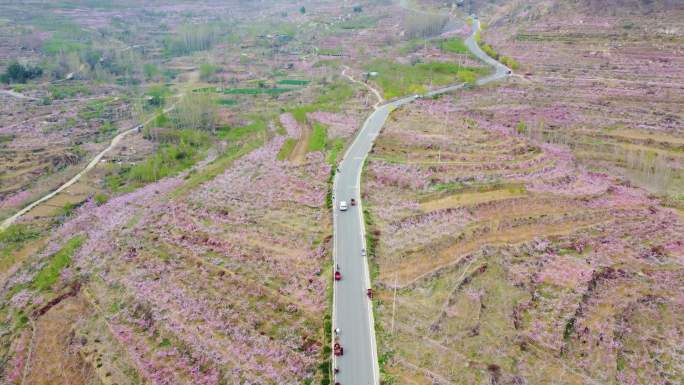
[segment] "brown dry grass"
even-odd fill
[[[308,145],[310,138],[312,134],[312,130],[308,122],[305,124],[300,124],[301,132],[300,136],[292,152],[289,157],[289,160],[296,163],[303,163],[305,160],[306,154],[308,150]]]
[[[431,200],[421,203],[421,210],[425,212],[430,212],[444,209],[468,206],[484,203],[522,197],[526,196],[525,190],[515,189],[501,189],[485,192],[469,192],[451,195],[441,198]]]
[[[456,264],[467,255],[476,251],[485,245],[501,245],[506,244],[510,245],[530,241],[536,238],[567,234],[581,228],[598,224],[606,219],[598,217],[591,219],[570,220],[560,223],[547,224],[541,223],[536,223],[518,226],[514,228],[502,230],[497,230],[496,222],[490,222],[489,231],[474,238],[454,243],[443,249],[438,250],[432,253],[428,259],[425,255],[426,251],[403,257],[401,261],[397,261],[383,266],[380,277],[380,281],[392,282],[396,276],[399,286],[404,286],[416,281],[422,277],[445,267]]]
[[[29,363],[30,368],[24,385],[85,385],[97,383],[94,368],[82,359],[74,341],[75,334],[74,325],[81,320],[90,316],[91,312],[86,301],[80,296],[66,299],[54,307],[44,315],[34,322],[36,328],[33,352]]]
[[[70,204],[78,204],[84,201],[97,190],[94,187],[89,185],[86,181],[81,180],[59,194],[37,206],[26,215],[27,219],[53,216],[59,214],[65,205]]]

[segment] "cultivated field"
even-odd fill
[[[380,351],[387,379],[402,383],[548,383],[579,384],[594,383],[677,383],[683,374],[678,346],[682,345],[682,275],[684,271],[684,227],[679,213],[624,179],[586,169],[565,146],[534,141],[491,118],[482,117],[480,109],[462,110],[469,95],[465,92],[457,98],[423,102],[395,113],[376,144],[367,167],[364,190],[372,234],[376,240],[375,281],[379,291],[377,304]]]
[[[421,99],[392,113],[368,159],[361,188],[367,218],[382,384],[677,384],[683,382],[684,309],[684,57],[682,51],[684,10],[672,0],[657,2],[613,0],[608,8],[595,1],[464,1],[317,1],[137,1],[66,0],[41,2],[9,1],[0,5],[0,219],[5,220],[78,174],[121,133],[138,125],[68,189],[45,201],[0,231],[0,383],[13,385],[334,384],[331,358],[332,248],[331,188],[333,171],[377,100],[371,86],[386,100],[429,91],[447,84],[468,83],[465,89],[438,99]],[[477,36],[484,50],[515,70],[509,80],[479,88],[473,83],[491,70],[469,53],[462,40],[471,33],[470,13],[478,13],[486,28]]]

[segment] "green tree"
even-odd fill
[[[170,113],[170,119],[175,128],[182,129],[190,129],[208,131],[215,131],[217,124],[217,104],[213,95],[209,93],[200,93],[184,97]]]
[[[200,74],[200,79],[204,81],[212,81],[214,76],[218,69],[217,67],[209,63],[202,63],[199,68]]]
[[[38,77],[42,76],[43,72],[42,68],[38,67],[25,66],[21,64],[16,61],[14,61],[7,67],[6,72],[2,75],[0,77],[3,83],[9,83],[15,82],[20,83],[24,83],[28,80]]]
[[[151,63],[145,63],[143,67],[143,73],[145,77],[147,80],[151,80],[155,78],[159,75],[159,70],[155,64]]]
[[[165,98],[171,93],[165,85],[153,85],[148,88],[146,95],[149,97],[148,102],[151,106],[159,107],[163,106],[165,102]]]

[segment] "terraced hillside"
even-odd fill
[[[598,2],[559,3],[554,5],[539,0],[526,7],[512,2],[490,10],[489,30],[482,32],[482,40],[490,44],[497,50],[521,63],[516,80],[499,88],[496,95],[486,91],[478,93],[473,103],[492,119],[505,125],[521,125],[527,136],[553,143],[569,145],[577,158],[594,170],[622,175],[653,193],[681,198],[684,193],[684,92],[684,55],[681,50],[684,34],[684,7],[676,2],[654,2],[624,1],[620,5],[599,9]]]
[[[43,286],[36,283],[35,272],[28,270],[11,282],[15,286],[9,294],[10,304],[3,312],[26,314],[34,320],[41,313],[47,313],[57,301],[49,300],[54,292],[86,302],[84,311],[64,321],[76,323],[75,334],[66,347],[82,353],[87,361],[97,362],[93,376],[124,384],[138,378],[148,383],[179,383],[216,384],[222,377],[253,383],[299,383],[303,379],[314,379],[321,357],[323,319],[320,315],[325,305],[328,274],[321,274],[329,246],[324,201],[329,168],[320,154],[311,154],[303,164],[276,161],[276,155],[285,138],[279,135],[230,166],[215,178],[190,192],[181,178],[169,178],[98,206],[91,202],[80,208],[75,217],[56,232],[45,251],[35,257],[49,265],[64,248],[63,239],[77,240],[78,246],[69,256],[69,267]],[[46,378],[51,366],[42,366],[62,345],[44,342],[29,361],[20,353],[30,331],[26,329],[24,339],[17,339],[13,364],[19,374],[29,362],[31,377]],[[287,195],[267,187],[275,182],[296,186]],[[41,335],[61,326],[57,323],[35,327]],[[200,181],[213,171],[209,169],[194,176],[189,182]],[[76,356],[62,360],[64,364],[81,362]],[[9,381],[17,377],[10,373]]]
[[[540,384],[544,383],[575,384],[678,383],[684,374],[679,349],[684,341],[681,309],[684,292],[684,226],[677,211],[660,206],[659,201],[621,178],[586,170],[566,147],[534,141],[492,119],[459,108],[460,100],[429,100],[395,112],[375,146],[365,174],[364,192],[372,233],[376,239],[375,258],[380,352],[386,377],[398,383]]]

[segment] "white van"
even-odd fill
[[[339,210],[342,211],[346,211],[348,207],[346,201],[341,201],[339,205]]]

